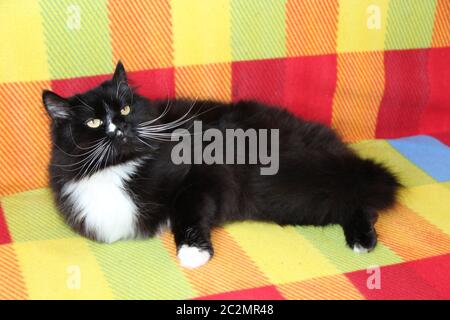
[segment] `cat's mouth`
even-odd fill
[[[113,140],[113,144],[114,148],[118,151],[119,154],[125,155],[129,155],[136,152],[137,150],[133,137],[128,136],[124,136],[122,137],[117,137]]]
[[[120,147],[120,146],[125,145],[131,142],[133,139],[134,138],[130,132],[124,132],[120,130],[118,130],[112,135],[110,135],[110,138],[113,144]]]
[[[115,139],[117,144],[121,145],[126,144],[130,141],[129,137],[125,136],[121,137]]]

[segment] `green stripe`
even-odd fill
[[[430,47],[432,38],[434,23],[436,4],[436,0],[391,0],[389,4],[387,24],[387,32],[385,46],[386,50],[400,49],[423,48]]]
[[[66,225],[55,207],[50,190],[46,189],[39,189],[2,197],[2,204],[7,222],[8,227],[15,242],[56,239],[72,237],[78,236]]]
[[[155,238],[153,239],[143,240],[123,241],[108,245],[104,245],[93,242],[89,242],[89,246],[96,257],[115,295],[120,299],[185,299],[194,297],[196,294],[174,260],[171,258],[159,239]]]
[[[285,0],[278,1],[266,0],[248,0],[244,1],[238,0],[231,0],[232,38],[232,55],[234,61],[271,58],[281,57],[285,56]]]
[[[48,53],[50,75],[53,79],[93,75],[109,73],[113,70],[112,52],[110,38],[107,5],[107,1],[71,0],[54,1],[50,0],[41,0],[40,2],[44,25],[44,31]],[[77,11],[79,14],[79,28],[73,27],[77,25],[70,21],[77,21]]]
[[[359,270],[366,269],[372,266],[383,266],[403,262],[403,260],[392,251],[381,243],[379,242],[372,252],[364,254],[360,254],[356,253],[346,245],[345,239],[342,228],[339,226],[328,226],[323,228],[319,227],[303,227],[296,227],[297,231],[307,239],[327,257],[337,268],[343,272],[349,272]]]

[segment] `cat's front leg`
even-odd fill
[[[177,248],[177,255],[179,262],[182,267],[193,269],[202,266],[210,260],[213,254],[213,248],[210,240],[209,231],[204,230],[199,226],[193,226],[187,227],[188,226],[174,230],[175,240]]]
[[[213,248],[210,235],[211,229],[211,225],[210,221],[215,207],[205,195],[201,195],[195,196],[191,194],[182,199],[178,198],[175,215],[171,219],[171,226],[177,249],[177,256],[181,266],[192,269],[202,266],[210,260],[213,255]]]

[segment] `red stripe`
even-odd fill
[[[409,50],[389,51],[385,52],[385,76],[386,80],[384,96],[382,100],[378,117],[376,133],[376,138],[391,138],[418,134],[419,130],[421,116],[426,106],[429,92],[429,86],[427,77],[428,71],[427,65],[428,61],[429,49],[423,50]]]
[[[254,100],[273,105],[282,105],[284,96],[285,80],[284,82],[285,70],[285,59],[268,59],[266,60],[232,62],[232,97],[233,101],[246,100]]]
[[[379,278],[379,288],[375,287],[375,273],[372,269],[371,271],[361,270],[345,274],[350,280],[361,292],[367,299],[390,299],[394,300],[399,299],[403,300],[430,299],[450,299],[450,292],[448,284],[450,280],[448,271],[450,267],[450,254],[414,261],[381,267],[378,274]]]
[[[264,287],[254,288],[235,291],[227,292],[206,296],[196,298],[196,300],[284,300],[284,297],[278,291],[275,286],[266,286]]]
[[[305,118],[311,120],[319,121],[330,126],[331,122],[333,98],[336,86],[337,62],[336,55],[324,55],[322,56],[315,56],[286,59],[285,64],[285,88],[283,105],[292,112]]]
[[[173,98],[175,95],[175,77],[174,68],[165,68],[161,69],[156,69],[131,72],[127,74],[130,80],[130,85],[137,85],[137,92],[142,95],[150,99],[167,99],[167,97]]]
[[[450,129],[449,131],[442,133],[437,133],[431,135],[436,138],[450,147]]]
[[[11,237],[7,224],[3,209],[2,208],[0,204],[0,245],[3,244],[11,243],[12,241]]]
[[[429,55],[428,71],[429,77],[430,98],[423,115],[421,123],[421,133],[437,133],[450,131],[450,65],[450,48],[436,48],[430,50]]]

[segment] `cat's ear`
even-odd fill
[[[71,116],[70,105],[66,99],[49,90],[44,90],[42,96],[43,102],[46,109],[51,118],[55,120],[60,119],[67,119]]]
[[[125,69],[121,61],[119,60],[116,66],[115,71],[113,77],[113,81],[117,84],[118,84],[122,83],[127,85],[127,78]]]

